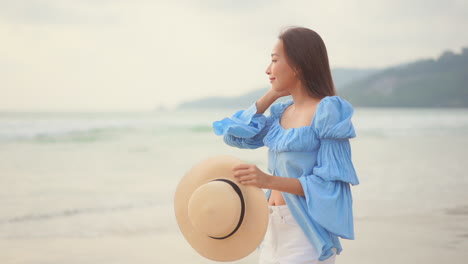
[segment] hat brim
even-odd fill
[[[238,230],[230,237],[223,239],[214,239],[199,231],[194,228],[188,216],[188,204],[192,194],[198,187],[215,179],[227,179],[237,183],[236,179],[233,176],[232,168],[236,165],[242,163],[242,161],[230,156],[216,156],[211,158],[207,159],[196,165],[189,171],[186,174],[178,185],[175,194],[174,206],[177,222],[183,235],[193,248],[201,255],[211,260],[224,262],[237,260],[247,256],[255,250],[264,238],[268,224],[268,204],[264,192],[259,188],[252,186],[238,184],[245,201],[245,213],[243,221]]]

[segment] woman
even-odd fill
[[[354,110],[348,102],[335,95],[325,44],[317,33],[307,28],[295,27],[286,30],[280,35],[271,55],[272,61],[266,71],[272,85],[270,90],[248,109],[239,111],[230,118],[226,118],[213,124],[216,135],[224,135],[225,143],[240,148],[257,148],[263,146],[269,147],[269,175],[251,164],[241,164],[232,169],[240,184],[252,185],[270,190],[266,193],[270,207],[270,222],[260,254],[260,263],[334,263],[336,254],[340,253],[342,249],[339,238],[354,239],[351,186],[359,183],[352,163],[349,139],[356,136],[350,119]],[[262,114],[276,99],[290,94],[293,100],[271,106],[271,115],[267,117]]]

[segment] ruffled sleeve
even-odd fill
[[[247,148],[251,149],[258,148],[264,145],[263,139],[268,131],[269,126],[271,125],[271,121],[267,117],[262,114],[257,114],[257,108],[255,103],[247,109],[237,111],[232,117],[223,119],[219,121],[215,121],[213,124],[213,128],[216,135],[223,135],[225,143],[229,145],[241,148]]]
[[[352,197],[350,189],[350,185],[357,185],[359,183],[351,158],[351,151],[349,139],[356,136],[351,120],[353,109],[351,105],[346,101],[336,96],[323,98],[318,107],[312,125],[320,141],[320,147],[318,151],[317,162],[316,166],[313,168],[312,175],[304,175],[299,178],[303,188],[305,195],[308,212],[312,218],[324,228],[330,232],[344,238],[350,239],[354,239],[353,217],[352,206]]]

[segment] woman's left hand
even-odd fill
[[[240,184],[248,185],[252,185],[261,188],[268,188],[268,183],[272,175],[269,175],[260,170],[256,165],[250,164],[239,164],[233,168],[234,176]]]

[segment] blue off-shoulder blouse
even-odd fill
[[[349,102],[337,96],[329,96],[322,99],[318,105],[311,124],[303,127],[286,129],[281,126],[280,119],[285,109],[293,104],[293,100],[271,106],[270,115],[257,114],[257,109],[255,104],[246,110],[240,110],[231,117],[213,123],[214,132],[218,135],[224,135],[224,141],[229,145],[241,148],[248,148],[252,149],[264,146],[269,147],[268,162],[269,174],[299,179],[304,191],[304,196],[287,193],[282,194],[292,214],[308,238],[320,255],[320,260],[325,260],[333,255],[333,247],[338,255],[342,250],[339,238],[354,239],[351,185],[355,185],[359,183],[351,158],[351,152],[349,139],[356,136],[351,120],[353,113],[353,108]],[[271,189],[266,194],[269,199]]]

